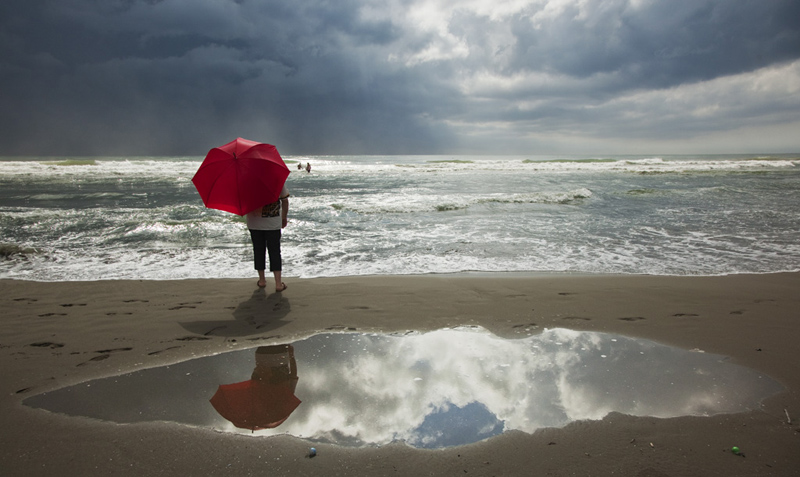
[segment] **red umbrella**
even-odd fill
[[[226,211],[241,215],[278,200],[283,186],[290,172],[276,149],[273,145],[238,138],[230,143],[210,150],[192,180],[206,207]]]
[[[298,380],[297,367],[292,345],[261,346],[255,352],[256,364],[251,380],[232,384],[220,385],[210,401],[219,414],[240,428],[255,430],[274,428],[282,424],[302,402],[294,395]]]
[[[210,401],[219,414],[239,428],[255,430],[274,428],[283,423],[298,406],[301,402],[294,394],[291,382],[270,383],[257,380],[249,380],[243,382],[219,386],[217,391]]]

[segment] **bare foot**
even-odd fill
[[[257,286],[261,288],[265,288],[266,286],[266,280],[262,279],[257,282]]]

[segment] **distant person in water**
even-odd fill
[[[254,253],[254,268],[259,273],[258,287],[264,288],[267,284],[265,276],[266,258],[268,253],[270,269],[274,276],[276,292],[282,292],[288,288],[281,278],[282,268],[282,262],[280,245],[281,239],[281,230],[288,224],[289,193],[284,184],[279,196],[279,200],[247,213],[247,225],[250,232]]]
[[[306,168],[307,173],[310,173],[311,171],[311,166],[310,162],[308,162]]]
[[[297,167],[298,170],[302,170],[303,168],[302,163],[298,162]]]

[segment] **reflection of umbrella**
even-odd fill
[[[219,414],[240,428],[255,430],[274,428],[283,423],[301,402],[294,394],[297,382],[296,364],[291,345],[259,347],[256,352],[256,366],[251,380],[219,386],[217,391],[210,401]]]
[[[238,138],[230,143],[210,150],[192,180],[206,207],[230,212],[241,215],[278,200],[282,188],[290,172],[275,147],[271,145]]]

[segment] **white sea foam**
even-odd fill
[[[286,159],[312,163],[312,173],[294,170],[286,183],[290,190],[290,226],[283,232],[285,275],[302,277],[387,274],[446,273],[466,271],[557,271],[691,275],[792,271],[800,269],[800,164],[795,157],[746,158],[686,157],[595,158],[376,156],[305,156]],[[202,158],[83,159],[0,162],[0,248],[27,251],[0,256],[0,277],[40,280],[86,280],[110,278],[174,279],[196,277],[253,277],[249,238],[243,220],[227,213],[205,209],[190,181]]]
[[[483,170],[521,172],[526,171],[571,172],[581,171],[594,172],[688,172],[765,170],[777,168],[791,168],[800,165],[800,158],[792,157],[780,158],[776,157],[727,159],[674,159],[666,160],[658,157],[633,159],[566,159],[544,160],[526,159],[525,155],[505,158],[470,157],[462,160],[444,161],[435,156],[286,156],[290,171],[306,176],[305,170],[296,170],[296,162],[312,164],[312,176],[316,172],[355,174],[375,174],[396,173],[400,171],[457,173]],[[58,161],[0,161],[0,176],[55,177],[75,177],[86,178],[118,175],[126,177],[156,177],[166,180],[191,178],[197,170],[202,157],[177,159],[171,158],[96,158],[93,164],[57,165]]]

